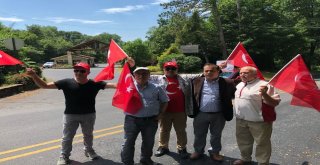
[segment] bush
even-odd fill
[[[159,72],[162,70],[158,67],[160,66],[147,66],[151,73],[152,72]]]
[[[158,62],[159,68],[163,69],[163,64],[168,61],[173,61],[174,59],[177,63],[179,68],[179,72],[189,72],[187,73],[194,72],[199,72],[197,71],[201,70],[201,66],[202,62],[200,58],[199,57],[191,56],[186,56],[182,54],[169,54],[167,55],[165,54],[158,57]]]
[[[189,73],[196,72],[200,71],[202,62],[200,58],[195,56],[189,56],[185,57],[185,58],[183,62],[184,64],[184,71]]]
[[[9,84],[23,84],[25,89],[33,89],[37,87],[35,83],[34,83],[32,79],[25,74],[15,74],[13,75],[7,76],[6,79],[6,83]]]
[[[174,59],[177,63],[179,67],[180,68],[184,68],[183,63],[185,56],[186,55],[180,54],[164,54],[158,57],[158,64],[162,71],[163,67],[163,64],[168,61],[173,61]]]
[[[4,74],[0,71],[0,86],[5,83],[5,78]]]

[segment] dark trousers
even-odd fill
[[[204,153],[204,149],[206,145],[206,141],[208,130],[209,128],[210,132],[210,141],[212,148],[212,152],[217,153],[222,150],[221,149],[222,147],[221,143],[221,139],[222,131],[225,125],[225,119],[222,113],[209,113],[199,112],[197,116],[195,117],[193,122],[195,139],[194,140],[194,149],[196,153],[202,154]]]
[[[151,159],[153,148],[154,146],[155,136],[158,126],[158,122],[155,117],[145,118],[139,118],[127,115],[125,116],[124,129],[124,142],[122,146],[121,157],[122,162],[127,165],[133,165],[134,163],[135,142],[139,133],[141,132],[142,142],[141,149],[141,153],[140,160],[146,160]]]

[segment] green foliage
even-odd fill
[[[121,40],[121,37],[119,35],[115,34],[101,33],[103,34],[100,34],[96,36],[93,37],[93,38],[105,43],[108,43],[109,44],[112,38],[117,44],[121,45],[123,44]]]
[[[169,55],[163,54],[158,58],[158,62],[159,68],[163,69],[163,65],[165,62],[172,61],[176,61],[178,65],[179,69],[179,72],[185,72],[189,73],[192,72],[196,72],[200,70],[201,68],[202,61],[201,60],[199,57],[191,56],[186,56],[182,54],[167,54]]]
[[[147,66],[151,73],[152,72],[161,72],[161,68],[158,66]]]
[[[140,39],[135,39],[137,40],[126,42],[126,43],[123,47],[124,50],[127,54],[135,59],[136,66],[145,66],[155,63],[151,60],[153,59],[151,54],[148,48],[147,44]]]
[[[214,62],[223,56],[219,47],[220,43],[218,36],[223,35],[229,54],[240,40],[248,51],[248,52],[260,69],[265,70],[275,70],[280,68],[298,54],[302,54],[307,64],[312,68],[320,63],[320,29],[316,27],[320,27],[320,0],[308,0],[304,1],[288,0],[284,1],[276,0],[261,1],[261,0],[240,1],[228,0],[221,1],[209,0],[192,0],[188,1],[172,0],[170,2],[161,4],[164,8],[164,12],[160,14],[159,23],[159,27],[153,29],[149,36],[150,39],[160,38],[165,37],[170,33],[174,38],[175,43],[181,44],[196,43],[200,43],[200,54],[193,54],[203,59],[208,58],[209,62]],[[223,30],[223,34],[219,33],[217,24],[214,19],[214,12],[211,11],[214,2],[217,5]],[[167,30],[162,33],[154,33],[164,28]],[[158,42],[163,45],[168,44],[164,42]],[[166,29],[173,29],[172,31]]]
[[[183,62],[184,66],[184,69],[183,70],[188,73],[197,72],[200,70],[201,70],[202,62],[200,58],[198,57],[192,56],[189,56],[185,57],[185,58]]]
[[[31,89],[36,87],[36,86],[32,79],[25,74],[21,74],[17,73],[19,74],[15,74],[8,76],[6,76],[6,84],[23,84],[26,89]]]
[[[163,65],[165,62],[172,61],[176,61],[180,69],[181,66],[183,66],[183,62],[185,57],[183,54],[164,54],[158,57],[158,65],[161,69],[161,70],[163,69]]]
[[[0,69],[0,87],[3,83],[4,85],[5,80],[5,76],[4,75],[1,71]]]
[[[181,54],[182,53],[179,48],[179,45],[177,44],[171,44],[169,48],[165,50],[165,51],[162,55],[177,54]]]

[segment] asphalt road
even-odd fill
[[[62,91],[45,89],[41,89],[32,91],[9,97],[0,99],[0,164],[9,165],[52,165],[56,164],[60,150],[60,139],[62,135],[62,116],[64,108],[64,99]],[[272,139],[273,151],[271,159],[271,163],[275,165],[291,165],[307,163],[314,165],[320,164],[320,129],[319,112],[308,108],[292,106],[289,105],[291,97],[280,91],[282,100],[281,104],[277,108],[277,119],[274,123],[274,127]],[[124,116],[121,111],[111,106],[111,99],[114,93],[114,89],[107,89],[99,92],[96,102],[97,116],[94,135],[95,133],[94,147],[101,158],[95,161],[91,161],[86,158],[83,153],[83,147],[80,129],[74,140],[74,145],[71,157],[73,165],[117,165],[121,164],[120,157],[120,151],[123,140],[123,122]],[[226,124],[223,134],[222,142],[223,146],[221,153],[225,155],[225,161],[221,163],[214,162],[207,157],[199,161],[181,160],[176,153],[175,145],[176,137],[173,130],[170,142],[170,149],[171,153],[160,158],[152,157],[154,161],[159,162],[164,165],[207,165],[211,164],[231,165],[232,161],[240,157],[235,138],[235,119]],[[56,80],[73,76],[72,70],[68,69],[45,69],[43,73],[50,80]],[[187,130],[188,134],[188,151],[193,152],[193,132],[192,121],[189,117]],[[139,158],[141,139],[139,135],[136,145],[135,161],[138,162]],[[93,68],[90,77],[93,78],[102,68]],[[117,82],[117,77],[112,82]],[[158,147],[156,143],[154,150]],[[156,137],[158,141],[158,133]]]

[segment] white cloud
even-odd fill
[[[169,0],[154,0],[156,1],[150,4],[155,5],[159,5],[161,3],[167,3],[171,1]]]
[[[112,8],[102,9],[99,11],[104,12],[109,14],[122,13],[131,11],[138,10],[142,9],[146,7],[145,5],[136,5],[134,6],[127,6],[120,8]]]
[[[87,20],[81,19],[65,18],[59,17],[55,17],[53,18],[49,18],[46,20],[51,21],[57,23],[72,22],[77,22],[85,24],[97,24],[106,23],[110,23],[113,21],[103,20]]]
[[[10,17],[4,18],[6,17],[0,17],[0,21],[14,22],[21,22],[25,20],[18,18],[14,17]]]

